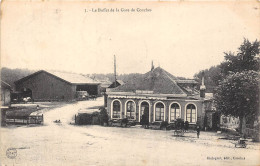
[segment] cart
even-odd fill
[[[247,144],[246,143],[247,140],[243,139],[239,139],[237,143],[235,143],[235,147],[238,148],[246,148]]]
[[[184,135],[184,131],[182,130],[174,130],[174,136],[183,136]]]

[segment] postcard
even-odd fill
[[[75,166],[83,165],[92,166],[135,166],[210,165],[260,165],[259,122],[259,95],[260,5],[258,1],[125,1],[56,1],[2,0],[1,5],[1,121],[0,135],[1,139],[0,163],[4,166],[14,165]]]

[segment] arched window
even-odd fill
[[[177,119],[178,118],[180,118],[180,108],[178,104],[177,103],[173,103],[171,106],[170,111],[170,120],[173,121]]]
[[[135,103],[132,101],[128,101],[126,105],[126,117],[129,119],[135,119]]]
[[[190,123],[195,123],[196,121],[196,108],[194,104],[189,104],[188,106],[187,104],[186,111],[186,121],[188,121]]]
[[[116,100],[116,101],[113,102],[113,111],[112,118],[120,118],[120,106],[121,108],[120,102]]]
[[[164,105],[161,103],[157,103],[155,109],[155,121],[164,121]]]

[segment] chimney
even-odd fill
[[[205,98],[205,93],[206,87],[204,83],[204,80],[205,74],[203,70],[202,75],[202,82],[200,88],[200,97]]]
[[[154,69],[153,60],[151,66],[151,71]]]

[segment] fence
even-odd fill
[[[14,117],[15,118],[7,118],[6,120],[6,124],[43,124],[44,120],[43,114],[41,115],[30,115],[29,117],[22,119],[18,119]]]

